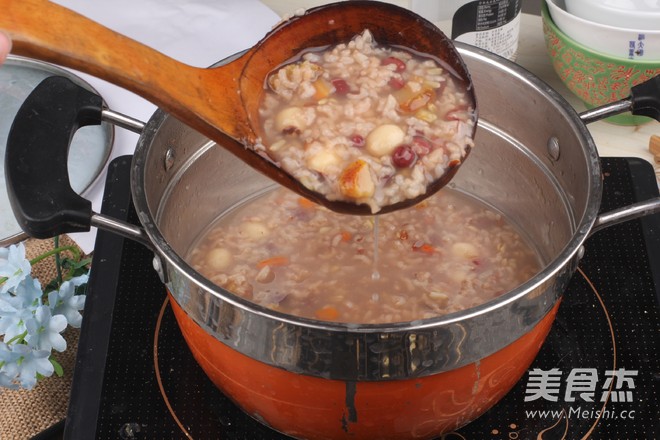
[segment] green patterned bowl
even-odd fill
[[[548,11],[547,6],[544,2],[542,10],[543,31],[547,50],[552,62],[554,70],[568,89],[584,102],[588,109],[629,97],[631,87],[660,74],[660,60],[654,61],[641,61],[615,57],[594,51],[582,45],[569,37],[560,30],[553,21]],[[641,125],[653,119],[642,116],[634,116],[630,114],[622,114],[605,119],[609,122],[621,125]]]

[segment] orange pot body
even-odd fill
[[[326,379],[294,373],[257,361],[230,348],[206,332],[187,315],[170,295],[170,302],[183,335],[195,359],[215,385],[252,417],[278,431],[300,439],[429,439],[454,430],[474,420],[493,406],[516,384],[534,360],[552,325],[560,302],[529,332],[511,344],[477,362],[453,370],[419,378],[387,381],[353,382]]]

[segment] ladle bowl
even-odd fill
[[[434,25],[410,11],[390,4],[373,1],[355,1],[335,3],[314,8],[281,22],[258,43],[232,62],[218,67],[200,68],[189,66],[115,32],[72,11],[46,0],[0,0],[0,29],[8,33],[14,41],[13,53],[54,63],[90,74],[138,94],[186,124],[229,150],[249,165],[286,187],[334,211],[353,214],[372,214],[369,207],[348,202],[327,200],[324,196],[305,187],[271,160],[248,148],[262,137],[258,109],[265,90],[264,84],[269,72],[310,48],[321,48],[348,41],[365,29],[369,29],[379,44],[401,46],[439,59],[456,75],[457,81],[462,82],[473,103],[474,95],[469,74],[453,43]],[[384,213],[412,205],[436,192],[450,180],[459,166],[450,168],[440,179],[428,185],[426,194],[385,207],[379,212]]]

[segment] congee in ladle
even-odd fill
[[[421,196],[427,192],[427,186],[461,163],[471,148],[475,121],[474,108],[470,96],[445,63],[434,57],[400,47],[380,45],[367,29],[349,42],[329,48],[311,48],[296,59],[275,70],[267,79],[267,90],[260,109],[264,138],[256,147],[309,189],[323,195],[328,199],[368,205],[374,214],[384,207]]]

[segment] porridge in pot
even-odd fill
[[[457,191],[446,189],[411,208],[384,215],[369,217],[337,214],[283,189],[277,189],[244,203],[219,219],[193,249],[187,259],[196,270],[214,283],[254,303],[292,315],[329,321],[359,323],[392,323],[435,317],[481,304],[516,287],[533,276],[541,268],[538,256],[510,223],[500,214],[481,203]]]
[[[306,187],[330,199],[368,205],[374,214],[383,207],[423,195],[428,185],[462,162],[471,148],[475,114],[471,99],[450,71],[439,60],[401,48],[376,44],[369,30],[365,31],[348,43],[325,49],[307,51],[296,61],[281,67],[269,75],[260,113],[264,137],[255,148],[269,157]]]

